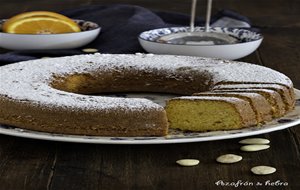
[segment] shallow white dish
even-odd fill
[[[256,50],[262,42],[263,38],[261,34],[246,29],[226,28],[214,27],[210,29],[211,32],[224,33],[229,35],[238,39],[239,43],[220,45],[213,45],[197,44],[181,45],[161,42],[157,40],[163,36],[175,33],[189,32],[191,28],[187,27],[172,27],[170,28],[163,28],[146,31],[140,34],[138,38],[141,45],[146,51],[151,53],[158,54],[183,55],[193,56],[208,57],[226,59],[232,60],[241,58],[246,56],[250,54]],[[206,28],[202,27],[195,27],[195,32],[204,32]]]
[[[35,50],[58,49],[70,49],[80,47],[85,45],[93,41],[97,37],[100,32],[101,28],[95,23],[89,21],[77,20],[73,20],[81,27],[81,32],[68,33],[58,34],[14,34],[6,33],[2,32],[2,26],[5,21],[5,19],[0,20],[0,47],[3,48],[13,50]]]
[[[71,135],[57,134],[33,131],[29,130],[22,129],[10,126],[0,125],[0,134],[10,135],[12,136],[36,139],[67,142],[85,143],[108,144],[164,144],[179,143],[198,142],[219,140],[236,138],[257,135],[267,133],[284,129],[300,124],[300,91],[295,88],[296,96],[296,105],[295,109],[284,117],[276,119],[260,127],[256,127],[246,128],[238,130],[218,131],[198,133],[196,132],[185,132],[178,130],[170,130],[168,135],[164,137],[109,137],[91,136]],[[152,94],[133,94],[129,95],[125,94],[117,94],[116,96],[123,97],[144,98],[149,99],[155,102],[164,106],[165,100],[175,96],[160,94],[162,95]]]

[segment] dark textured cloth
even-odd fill
[[[94,5],[92,6],[86,6],[71,10],[62,11],[61,13],[71,18],[92,21],[98,23],[101,27],[101,31],[98,37],[92,42],[85,47],[96,48],[102,53],[126,53],[145,52],[139,44],[137,38],[140,33],[147,30],[158,28],[174,26],[185,26],[189,25],[190,16],[185,14],[171,12],[151,11],[142,7],[130,5]],[[3,64],[27,60],[36,59],[47,56],[53,57],[82,54],[81,48],[77,49],[67,50],[56,50],[14,51],[0,55],[0,63]],[[238,22],[244,24],[241,26],[250,27],[249,19],[232,11],[224,10],[217,13],[212,19],[212,23],[219,21],[224,17],[231,18]],[[195,26],[204,26],[204,20],[201,18],[196,18]],[[220,27],[236,27],[226,22],[220,22],[222,26]]]

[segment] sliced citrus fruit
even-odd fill
[[[79,32],[80,30],[77,24],[72,22],[67,21],[49,17],[28,17],[30,18],[21,19],[16,21],[12,23],[6,28],[5,32],[9,33],[26,34],[55,34],[62,33]]]
[[[65,20],[69,20],[71,19],[61,14],[55,13],[56,12],[44,11],[32,11],[30,12],[25,12],[14,16],[9,19],[11,21],[15,21],[17,20],[26,18],[31,17],[41,17],[39,16],[46,17],[51,17],[60,19]]]
[[[53,12],[41,11],[36,11],[32,12],[29,12],[20,14],[13,17],[4,23],[3,27],[3,31],[8,33],[29,34],[55,34],[60,33],[79,32],[80,30],[79,26],[72,20],[69,18],[63,15],[58,14]]]

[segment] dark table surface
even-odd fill
[[[271,149],[254,153],[240,153],[238,139],[223,140],[206,142],[179,144],[161,145],[116,145],[94,144],[83,144],[43,141],[0,135],[0,189],[7,190],[32,189],[143,189],[270,189],[300,189],[300,127],[298,126],[283,130],[258,136],[271,139]],[[249,17],[255,27],[259,27],[265,38],[260,48],[254,53],[242,59],[244,61],[266,66],[284,73],[292,79],[296,88],[300,89],[300,79],[299,75],[300,65],[300,0],[215,0],[213,7],[213,12],[225,8],[234,10]],[[190,1],[176,0],[169,1],[163,0],[73,0],[64,1],[58,0],[45,1],[37,0],[20,1],[16,0],[0,0],[0,18],[6,18],[18,13],[31,10],[43,10],[58,11],[89,4],[122,3],[140,5],[151,9],[175,11],[189,13]],[[215,158],[221,154],[230,153],[242,154],[244,161],[231,165],[224,165],[216,163]],[[250,168],[256,165],[270,165],[277,168],[277,172],[271,175],[263,176],[256,176],[251,173]],[[184,158],[196,158],[200,160],[199,166],[186,168],[176,165],[175,161]],[[205,2],[198,2],[198,15],[204,16]],[[220,180],[231,184],[217,185]],[[239,182],[243,183],[236,188],[232,185]],[[8,51],[0,48],[0,53]]]

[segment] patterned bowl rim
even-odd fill
[[[165,43],[157,41],[158,38],[162,36],[174,33],[186,32],[190,30],[190,27],[167,27],[165,28],[161,28],[145,31],[139,34],[138,38],[141,40],[154,43],[167,45],[180,46],[229,46],[238,44],[242,44],[256,41],[263,40],[263,36],[260,33],[252,31],[248,29],[241,28],[237,28],[215,27],[211,27],[210,29],[211,31],[221,33],[225,33],[238,39],[240,41],[238,42],[233,44],[211,45],[199,45],[195,44],[183,45],[179,44]],[[195,27],[195,31],[205,31],[205,27]]]
[[[78,24],[81,30],[80,32],[60,33],[62,34],[20,34],[6,33],[2,31],[2,26],[7,19],[0,19],[0,34],[13,35],[18,35],[35,36],[55,36],[59,35],[74,34],[89,32],[95,30],[101,30],[101,28],[97,23],[89,21],[77,19],[71,19]]]

